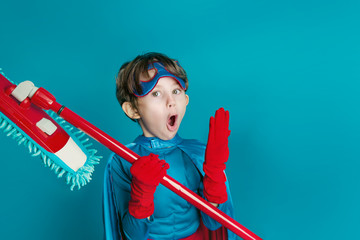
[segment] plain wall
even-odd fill
[[[360,60],[359,1],[119,1],[18,1],[2,0],[0,8],[0,66],[9,78],[16,82],[30,80],[54,94],[59,101],[123,143],[128,143],[141,133],[139,127],[125,117],[115,97],[115,77],[121,64],[140,54],[150,51],[161,52],[179,60],[188,73],[190,102],[179,133],[183,138],[195,138],[206,143],[209,117],[221,106],[230,111],[230,158],[227,165],[227,172],[231,187],[237,220],[264,239],[271,240],[329,239],[360,239],[359,226],[360,203],[359,185],[360,151],[359,72]],[[0,239],[101,239],[103,235],[102,222],[102,189],[104,168],[110,151],[96,142],[94,146],[104,158],[96,168],[91,183],[79,191],[71,192],[65,182],[44,166],[39,158],[31,157],[25,147],[20,147],[10,138],[0,133],[1,166],[0,171]]]

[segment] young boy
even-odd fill
[[[214,220],[171,191],[159,184],[162,178],[168,174],[194,192],[203,197],[229,216],[233,216],[233,206],[224,170],[229,153],[227,140],[230,133],[228,129],[229,113],[222,108],[216,111],[215,118],[211,116],[208,142],[206,146],[195,140],[184,140],[177,133],[185,113],[189,98],[186,92],[188,85],[188,80],[185,72],[178,62],[160,53],[148,53],[137,57],[133,61],[125,63],[120,69],[116,82],[117,86],[116,95],[123,110],[130,119],[139,123],[143,133],[127,146],[133,151],[142,156],[132,165],[114,153],[110,158],[105,173],[104,204],[104,218],[106,239],[184,239],[188,240],[209,239],[236,239],[235,234],[227,230]]]

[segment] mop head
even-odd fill
[[[2,130],[7,136],[17,141],[18,145],[24,146],[28,149],[31,156],[41,158],[45,166],[54,171],[58,178],[65,177],[66,183],[70,185],[70,189],[73,190],[76,186],[78,190],[89,182],[94,171],[94,166],[99,163],[102,156],[96,156],[97,150],[91,148],[92,144],[89,140],[89,137],[82,131],[76,128],[50,110],[43,113],[47,113],[47,117],[51,117],[70,137],[86,156],[86,160],[84,164],[75,171],[74,169],[69,167],[59,156],[46,150],[45,148],[41,146],[4,114],[0,110],[0,131]],[[7,80],[13,84],[17,84],[8,79],[0,67],[0,72]]]

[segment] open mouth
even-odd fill
[[[172,115],[168,118],[167,125],[168,129],[171,131],[175,130],[176,128],[177,115]]]

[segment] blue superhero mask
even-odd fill
[[[164,67],[162,63],[158,62],[154,62],[154,63],[149,64],[148,69],[149,70],[155,69],[155,75],[150,79],[146,81],[140,80],[141,85],[143,93],[139,94],[135,89],[134,91],[134,95],[138,96],[136,97],[141,97],[145,96],[154,89],[160,78],[165,77],[170,77],[176,80],[179,84],[183,90],[186,90],[186,86],[184,80],[176,76],[171,73]]]

